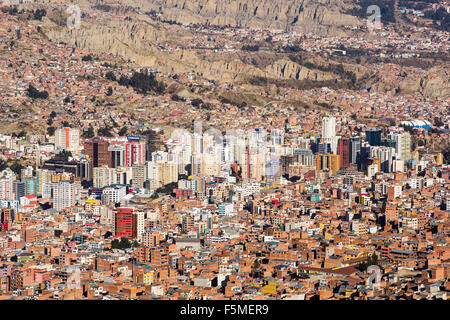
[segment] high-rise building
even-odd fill
[[[55,133],[55,148],[58,150],[65,150],[73,152],[80,152],[80,132],[78,128],[63,127],[56,130]]]
[[[14,192],[15,200],[21,200],[19,199],[25,195],[25,183],[18,180],[14,180],[16,181],[13,181],[13,188]]]
[[[24,177],[26,178],[22,178],[22,182],[24,182],[25,186],[25,195],[40,195],[39,190],[39,181],[38,177]]]
[[[395,142],[395,151],[397,159],[404,160],[409,160],[411,157],[411,137],[409,133],[408,132],[398,133],[393,132],[389,134],[389,138]]]
[[[153,130],[149,130],[147,133],[146,140],[147,144],[146,151],[146,160],[151,162],[152,158],[152,153],[159,150],[160,146],[164,144],[159,133]]]
[[[322,120],[322,138],[326,141],[331,141],[336,135],[336,118],[331,116],[329,117],[324,117]]]
[[[183,232],[187,232],[193,229],[194,225],[194,218],[189,214],[184,214],[182,218],[182,230]]]
[[[147,162],[147,175],[148,179],[155,180],[159,182],[163,185],[178,181],[178,165],[174,162]]]
[[[14,191],[14,186],[13,184],[16,179],[16,175],[15,174],[11,169],[7,168],[0,173],[0,200],[15,200]]]
[[[350,147],[351,143],[349,138],[340,138],[338,142],[337,152],[339,156],[340,160],[339,162],[340,164],[340,168],[348,168],[350,165],[351,152]]]
[[[42,194],[43,198],[49,198],[53,204],[53,208],[59,211],[72,206],[75,205],[76,197],[76,189],[74,183],[71,181],[61,181],[56,183],[52,182],[53,183],[47,183],[43,185],[43,192]]]
[[[116,184],[117,182],[117,173],[115,168],[110,168],[105,165],[102,165],[104,166],[94,168],[93,171],[93,187],[96,188],[102,188],[109,185]]]
[[[353,163],[360,163],[361,159],[361,138],[359,137],[352,137],[350,140],[350,162]]]
[[[108,148],[111,154],[111,167],[114,168],[122,166],[126,165],[125,164],[125,145],[115,144],[114,145],[110,145]]]
[[[11,224],[14,220],[15,216],[14,217],[14,212],[12,208],[2,208],[0,211],[0,229],[3,231],[9,230],[9,228]]]
[[[138,216],[133,213],[134,209],[126,207],[118,207],[115,214],[114,225],[115,236],[132,240],[136,238],[138,233],[137,226],[137,220]]]
[[[133,165],[132,168],[132,184],[134,188],[142,188],[144,187],[144,183],[147,179],[147,166],[144,164],[140,165]]]
[[[381,146],[377,147],[371,147],[370,152],[371,158],[378,159],[380,162],[380,166],[379,170],[386,173],[391,172],[392,172],[393,165],[393,161],[395,158],[395,150],[396,149],[387,147]]]
[[[126,186],[124,185],[115,184],[104,188],[102,194],[102,203],[106,205],[107,205],[111,202],[120,203],[120,201],[126,194]]]
[[[299,165],[306,166],[314,166],[314,156],[311,150],[304,148],[298,148],[294,150],[294,156],[296,157],[296,161]]]
[[[369,143],[370,146],[380,146],[381,144],[381,129],[375,128],[370,128],[365,131],[366,136],[365,140]]]
[[[38,194],[36,195],[42,195],[43,193],[43,185],[52,181],[52,171],[45,169],[37,169],[36,172],[36,176],[38,180]]]
[[[145,141],[143,141],[138,137],[127,137],[127,141],[125,143],[125,166],[131,166],[137,164],[137,165],[146,163],[145,162],[146,156],[146,146]]]
[[[99,167],[105,165],[112,168],[111,159],[111,153],[108,149],[109,143],[106,139],[97,137],[90,139],[84,141],[84,153],[89,156],[89,159],[91,159],[91,167],[93,172],[93,168]]]
[[[317,170],[323,170],[328,169],[334,176],[340,167],[339,160],[339,155],[333,154],[319,154],[318,156],[317,154],[316,166]]]

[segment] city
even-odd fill
[[[448,300],[450,288],[450,134],[448,57],[449,33],[444,29],[414,26],[406,32],[425,34],[414,39],[389,26],[381,37],[369,39],[265,29],[226,27],[166,22],[160,14],[144,14],[177,35],[172,39],[161,36],[157,63],[151,65],[136,52],[134,61],[123,55],[64,42],[61,31],[46,31],[47,17],[62,4],[48,0],[44,11],[25,11],[37,3],[23,3],[24,11],[3,6],[0,15],[0,237],[0,300]],[[170,60],[181,51],[180,61],[193,63],[201,53],[211,69],[199,62],[197,70],[166,68],[163,56]],[[144,13],[119,14],[96,7],[85,19],[99,15],[106,20],[128,21]],[[240,55],[240,61],[225,61],[226,71],[210,60],[223,55]],[[422,19],[422,10],[403,8],[401,12]],[[349,59],[365,59],[357,69]],[[263,55],[281,54],[277,62]],[[190,33],[195,34],[195,41],[185,41]],[[443,1],[442,8],[449,8],[449,2]],[[357,48],[358,57],[350,57]]]

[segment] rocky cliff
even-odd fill
[[[233,26],[242,26],[258,28],[269,28],[285,30],[297,30],[308,31],[329,30],[335,27],[360,25],[360,23],[356,18],[343,12],[354,6],[354,2],[346,0],[233,0],[196,0],[192,1],[178,0],[145,0],[139,2],[143,8],[152,10],[162,14],[164,19],[176,21],[182,23],[207,23],[222,26],[228,25]]]

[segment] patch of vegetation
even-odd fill
[[[38,10],[34,11],[33,15],[33,19],[36,20],[42,21],[42,17],[46,16],[47,13],[45,9],[36,9]]]
[[[443,7],[440,8],[436,10],[428,10],[424,12],[424,17],[433,20],[435,28],[449,32],[450,30],[450,13],[448,13]]]
[[[110,130],[112,130],[108,127],[104,127],[99,129],[98,130],[98,136],[108,137],[112,137],[113,135]]]
[[[130,86],[137,92],[145,95],[149,92],[153,92],[157,94],[163,94],[166,88],[165,84],[163,82],[157,81],[153,73],[143,72],[134,72],[132,76],[129,78],[125,76],[121,76],[118,82],[121,85],[129,87]]]
[[[92,61],[93,59],[93,57],[89,54],[90,55],[83,56],[81,60],[84,61]]]
[[[90,127],[85,131],[83,131],[82,136],[84,138],[90,138],[94,137],[94,129],[91,127]]]
[[[246,51],[255,52],[259,51],[259,46],[257,45],[246,45],[242,46],[241,50]]]
[[[27,95],[32,98],[35,99],[47,99],[49,95],[47,91],[40,91],[36,89],[33,85],[29,84],[29,86],[27,89]]]
[[[128,249],[133,247],[135,248],[139,246],[139,244],[136,240],[133,242],[132,243],[129,239],[123,238],[120,239],[122,240],[115,239],[111,241],[111,248],[114,249]]]

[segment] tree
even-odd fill
[[[90,54],[82,57],[82,61],[92,61],[93,59],[91,55]]]
[[[121,240],[115,239],[111,241],[111,248],[114,249],[126,249],[131,248],[132,244],[129,240],[125,238],[121,238]]]
[[[121,85],[129,87],[130,86],[135,89],[135,91],[139,93],[146,94],[150,91],[152,91],[158,94],[162,94],[165,90],[165,84],[156,80],[154,73],[142,72],[134,72],[130,79],[122,74],[118,82]]]
[[[113,136],[111,132],[109,127],[103,127],[98,130],[98,135],[101,136],[107,137],[111,137]]]
[[[61,157],[65,158],[72,157],[72,155],[71,151],[65,150],[63,150],[59,152],[56,156],[57,157]]]
[[[259,51],[259,46],[257,45],[245,45],[243,46],[242,46],[241,50],[246,51]]]
[[[1,171],[5,170],[8,166],[6,162],[2,160],[0,160],[0,171]]]
[[[111,248],[114,249],[118,249],[120,245],[120,243],[118,239],[115,239],[111,241]]]
[[[88,130],[83,132],[82,135],[83,138],[90,138],[94,137],[94,129],[92,127],[88,127]]]
[[[126,127],[122,127],[122,128],[118,133],[119,136],[125,136],[127,133],[127,129]]]
[[[40,91],[36,89],[33,85],[29,84],[29,86],[27,89],[27,95],[32,98],[35,99],[47,99],[48,97],[49,96],[47,91]]]
[[[47,133],[49,136],[53,136],[56,130],[54,127],[51,126],[47,128]]]
[[[24,168],[23,165],[22,165],[16,160],[11,166],[10,164],[10,168],[14,173],[19,174],[20,174],[22,169]]]
[[[366,261],[359,264],[357,268],[362,271],[366,271],[368,267],[372,265],[377,265],[378,267],[378,256],[374,253],[368,257]]]
[[[444,126],[444,122],[442,122],[441,118],[437,117],[435,117],[434,120],[434,124],[436,127],[440,127]]]
[[[45,16],[46,16],[46,10],[44,9],[38,9],[34,12],[33,19],[36,20],[42,21],[42,17]]]
[[[114,73],[115,72],[109,71],[105,74],[105,78],[106,78],[112,81],[117,81],[117,79]]]
[[[195,107],[196,107],[200,106],[203,102],[202,99],[196,98],[197,99],[193,99],[191,102],[191,105]]]
[[[129,240],[126,238],[121,238],[120,242],[119,244],[121,249],[125,249],[130,248],[132,244],[131,244],[130,240]]]

